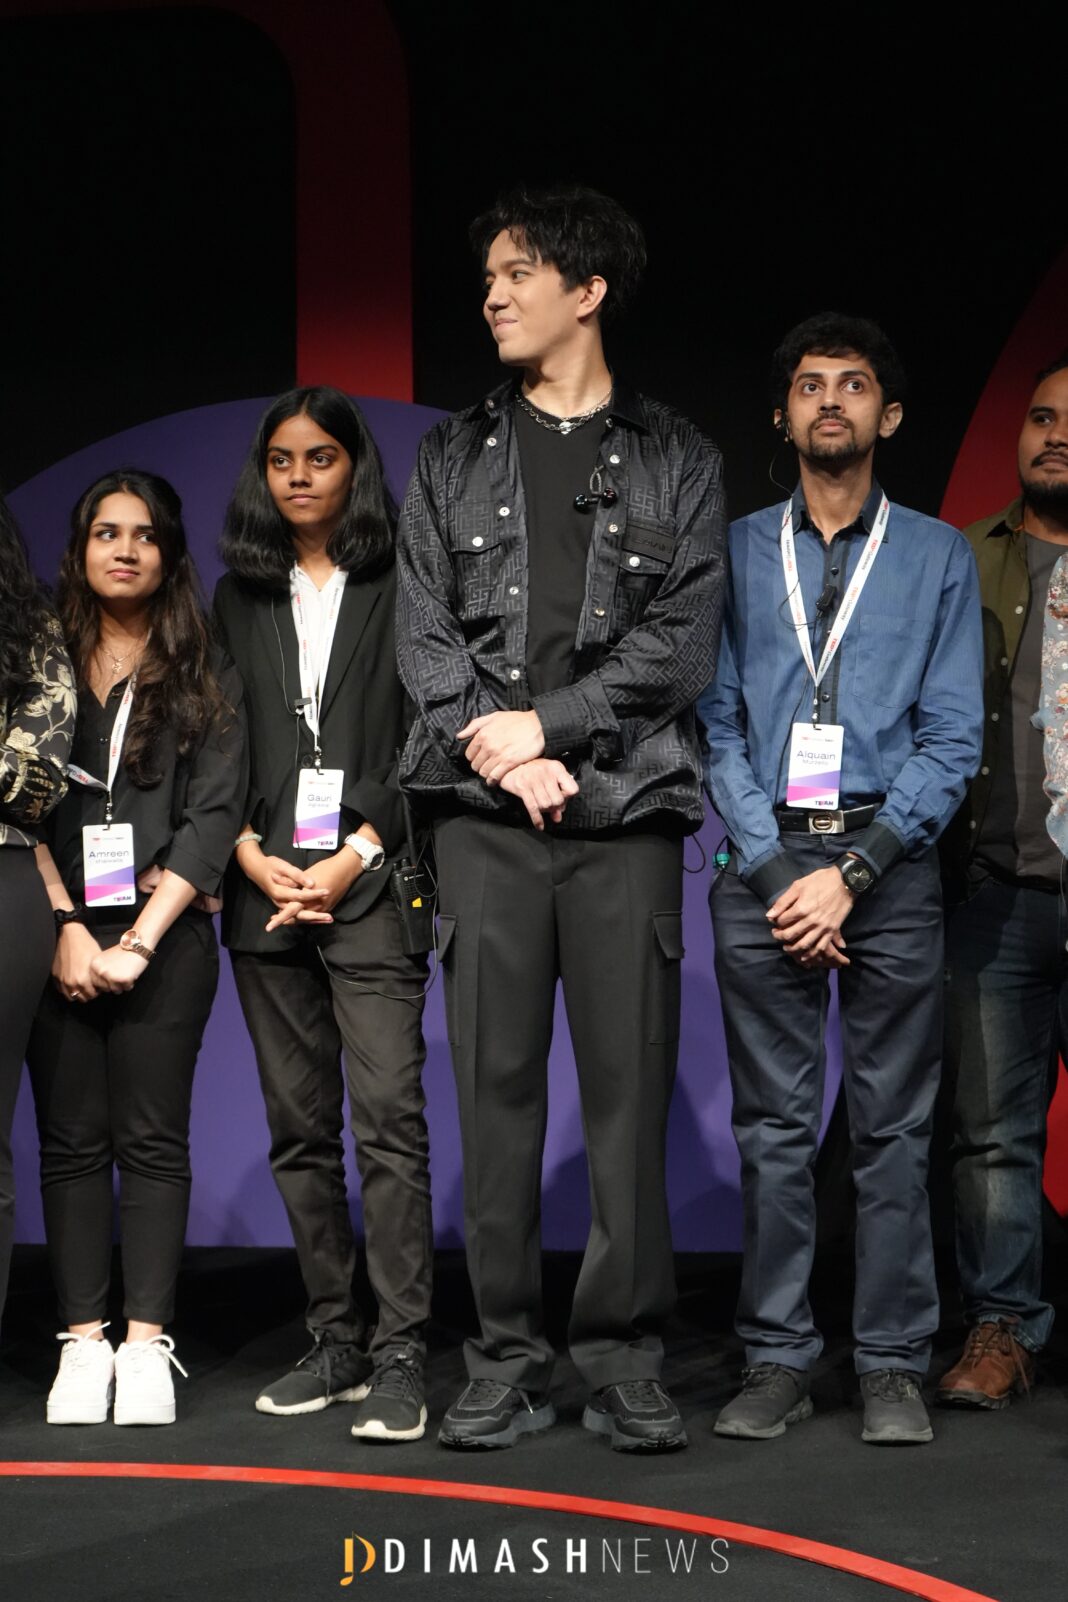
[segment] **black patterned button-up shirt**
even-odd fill
[[[402,762],[402,783],[437,804],[512,815],[520,803],[472,773],[456,734],[472,717],[500,709],[534,707],[544,730],[546,756],[564,758],[581,786],[564,819],[568,831],[596,832],[644,822],[672,820],[687,830],[698,827],[704,810],[692,704],[714,674],[724,589],[726,517],[720,454],[690,423],[659,403],[617,387],[604,421],[601,457],[617,501],[594,514],[572,682],[532,698],[527,684],[528,560],[525,498],[514,431],[514,384],[509,382],[480,403],[435,426],[423,440],[400,522],[398,562],[398,646],[400,673],[418,713]]]

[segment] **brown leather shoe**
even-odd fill
[[[1029,1392],[1034,1379],[1035,1356],[1017,1340],[1012,1331],[1012,1320],[1003,1319],[979,1323],[971,1330],[960,1361],[943,1376],[935,1394],[938,1403],[989,1409],[1001,1409],[1009,1405],[1012,1395]]]

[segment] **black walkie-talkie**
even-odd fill
[[[407,795],[402,792],[406,831],[406,854],[397,860],[391,873],[390,890],[401,917],[403,951],[409,955],[419,955],[434,949],[435,939],[434,922],[436,894],[432,879],[421,865],[415,846],[413,821]]]

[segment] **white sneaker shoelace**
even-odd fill
[[[143,1374],[156,1355],[163,1357],[187,1379],[188,1373],[174,1354],[174,1340],[166,1335],[161,1334],[142,1341],[125,1342],[121,1349],[125,1355],[125,1360],[135,1375]]]

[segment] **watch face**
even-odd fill
[[[873,875],[868,865],[856,860],[850,860],[841,865],[842,876],[848,888],[855,892],[861,892],[867,890],[873,882]]]

